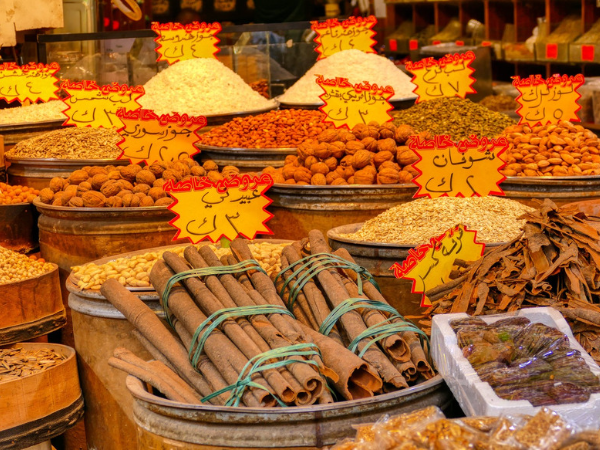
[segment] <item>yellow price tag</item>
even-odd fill
[[[366,124],[371,121],[382,123],[391,121],[392,117],[389,113],[394,107],[387,101],[395,94],[392,86],[380,87],[376,84],[372,85],[366,81],[352,85],[346,78],[325,79],[322,75],[317,75],[317,83],[325,91],[320,97],[325,104],[319,108],[325,115],[323,122],[331,122],[338,128],[345,126],[351,129],[358,124]]]
[[[314,40],[318,45],[316,50],[319,54],[318,61],[338,52],[351,49],[355,49],[360,50],[366,53],[376,53],[373,47],[376,42],[373,37],[377,33],[371,29],[378,23],[374,15],[365,18],[361,17],[351,17],[341,22],[336,18],[327,20],[323,22],[311,21],[311,29],[316,32],[317,36]]]
[[[463,54],[446,55],[438,60],[430,57],[417,62],[406,62],[406,68],[413,76],[412,82],[417,86],[413,92],[418,96],[416,103],[428,100],[446,97],[459,97],[464,99],[467,94],[477,93],[472,87],[475,81],[472,75],[475,70],[471,67],[471,63],[475,60],[475,55],[471,50]]]
[[[438,237],[431,238],[429,243],[410,249],[408,257],[401,264],[396,263],[389,269],[394,271],[394,277],[412,280],[412,293],[423,293],[420,307],[427,307],[432,305],[430,300],[423,294],[440,285],[451,281],[450,277],[455,260],[459,259],[468,262],[476,261],[482,257],[485,249],[485,244],[476,242],[477,231],[469,230],[463,225],[458,225]]]
[[[498,171],[506,165],[501,156],[508,148],[509,144],[505,136],[497,139],[479,138],[473,135],[469,139],[453,142],[448,135],[441,135],[429,140],[416,136],[410,136],[408,143],[409,148],[419,156],[419,160],[412,166],[420,173],[413,181],[420,187],[414,197],[424,197],[435,198],[443,196],[458,197],[485,196],[494,194],[499,195],[505,195],[499,185],[506,177]]]
[[[215,242],[223,238],[232,240],[239,236],[254,239],[257,234],[272,234],[271,230],[266,226],[266,222],[274,216],[265,209],[273,202],[264,194],[274,184],[271,175],[264,174],[259,177],[245,174],[214,182],[205,177],[192,179],[175,183],[171,180],[164,185],[163,189],[171,195],[175,201],[168,207],[177,216],[169,223],[178,229],[174,239],[187,238],[195,244],[205,239]]]
[[[66,80],[60,86],[69,96],[63,100],[68,108],[62,112],[68,117],[63,125],[74,125],[80,127],[89,127],[121,128],[125,125],[117,115],[117,111],[122,108],[128,111],[139,109],[141,105],[137,101],[144,93],[144,86],[129,87],[128,85],[115,83],[111,85],[98,86],[94,81],[87,81],[75,82]]]
[[[520,106],[517,112],[521,118],[519,123],[532,126],[556,123],[562,120],[580,122],[577,113],[581,108],[577,103],[581,96],[577,90],[584,84],[585,79],[581,73],[575,76],[558,75],[545,79],[540,75],[532,76],[522,79],[518,76],[512,77],[514,86],[520,92],[516,100]]]
[[[207,124],[205,116],[190,117],[186,114],[165,114],[159,116],[151,110],[139,109],[131,112],[121,108],[117,113],[117,117],[121,119],[125,127],[118,132],[124,138],[118,145],[124,151],[118,159],[129,159],[133,165],[143,162],[149,165],[156,161],[177,161],[183,156],[191,157],[200,151],[194,144],[199,140],[198,131]]]
[[[155,40],[159,46],[155,49],[159,56],[157,62],[166,61],[170,64],[183,60],[199,58],[216,58],[216,54],[221,50],[216,46],[221,40],[216,36],[222,29],[221,24],[217,22],[212,23],[198,22],[194,22],[190,24],[171,23],[161,23],[153,22],[151,26],[152,30],[156,32],[158,36]]]
[[[32,63],[26,65],[20,66],[15,63],[0,64],[0,98],[10,103],[16,100],[22,103],[26,101],[34,102],[41,101],[46,102],[52,99],[58,99],[58,91],[56,74],[60,68],[57,63],[52,63],[48,65]]]

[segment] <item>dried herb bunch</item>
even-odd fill
[[[529,306],[552,306],[561,312],[569,321],[576,338],[596,361],[600,360],[600,218],[587,216],[576,207],[567,205],[560,208],[547,198],[537,211],[523,215],[527,222],[522,235],[507,244],[494,249],[479,260],[464,268],[457,265],[456,278],[425,293],[433,304],[425,313],[427,315],[464,312],[474,315],[491,314],[514,311]],[[431,322],[424,320],[421,325],[428,326]]]

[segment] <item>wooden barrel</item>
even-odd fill
[[[417,190],[416,186],[412,183],[393,185],[329,186],[305,186],[276,184],[266,194],[273,202],[268,209],[275,216],[266,224],[274,233],[274,238],[299,240],[306,237],[311,229],[318,229],[325,233],[332,228],[349,223],[363,222],[376,216],[394,206],[411,201]]]
[[[45,335],[62,327],[66,324],[66,314],[61,295],[60,283],[58,271],[58,266],[54,265],[53,270],[40,276],[13,283],[0,285],[0,332],[0,345],[3,345],[28,340]]]
[[[35,123],[12,124],[0,125],[0,135],[3,135],[4,141],[5,151],[11,148],[18,143],[24,140],[38,136],[61,128],[66,118],[65,119],[42,121]]]
[[[421,315],[424,309],[420,307],[422,295],[412,293],[412,280],[397,279],[390,269],[394,263],[402,263],[408,256],[408,251],[416,246],[357,241],[342,237],[341,234],[348,234],[355,233],[362,227],[363,223],[356,223],[333,228],[326,233],[331,247],[334,251],[340,248],[345,248],[352,256],[356,263],[364,267],[373,275],[379,286],[383,295],[393,307],[397,309],[403,316]],[[500,244],[486,244],[487,251]]]
[[[261,172],[265,167],[271,166],[276,168],[283,167],[286,156],[296,154],[296,148],[251,149],[243,148],[231,148],[202,145],[198,145],[201,151],[200,157],[200,161],[212,160],[222,168],[226,166],[234,166],[239,168],[241,173],[254,172]]]
[[[171,450],[262,449],[311,450],[324,449],[345,438],[352,437],[356,435],[355,425],[375,422],[387,414],[393,415],[404,413],[432,405],[446,409],[452,401],[452,396],[440,375],[408,389],[365,399],[305,407],[267,408],[226,407],[207,405],[192,405],[175,402],[150,394],[138,378],[127,376],[127,386],[134,398],[133,410],[138,433],[138,450]]]
[[[131,162],[127,159],[121,160],[98,159],[92,160],[58,159],[12,158],[6,157],[11,166],[7,170],[9,184],[28,186],[40,190],[48,186],[51,179],[55,177],[68,177],[73,171],[81,169],[86,166],[127,165]]]
[[[39,214],[36,208],[30,203],[17,203],[19,204],[0,205],[0,246],[22,253],[29,253],[35,250],[39,247],[39,232],[37,224]]]
[[[547,198],[559,205],[585,200],[600,199],[600,176],[583,176],[579,177],[509,177],[499,185],[503,190],[507,198],[518,201],[529,206],[537,207],[542,200]]]
[[[56,344],[23,343],[14,345],[30,350],[50,348],[68,358],[55,366],[38,373],[21,378],[0,383],[0,449],[23,449],[43,442],[62,434],[74,425],[83,415],[83,400],[80,389],[75,352],[72,348]]]

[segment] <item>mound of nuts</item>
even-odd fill
[[[51,180],[49,187],[41,190],[39,196],[41,202],[55,206],[72,207],[90,207],[94,208],[105,207],[119,208],[124,207],[138,207],[167,206],[172,203],[172,198],[162,189],[167,180],[184,181],[195,178],[207,177],[212,181],[218,181],[231,176],[239,174],[239,169],[232,166],[225,166],[220,173],[217,163],[213,161],[206,161],[202,166],[189,157],[183,157],[179,161],[169,162],[157,162],[145,167],[139,165],[117,166],[88,166],[74,172],[67,178],[56,177]]]
[[[17,185],[9,185],[0,181],[0,205],[5,205],[23,203],[32,203],[35,198],[39,195],[39,191],[30,187]]]
[[[47,263],[44,259],[33,256],[27,256],[17,252],[1,247],[0,248],[0,284],[5,284],[17,282],[37,277],[53,270],[55,266],[51,263]]]
[[[286,158],[284,167],[277,169],[269,167],[262,171],[272,175],[276,183],[304,185],[361,185],[409,183],[419,174],[411,165],[418,161],[418,156],[404,144],[412,134],[416,134],[410,126],[404,125],[396,126],[390,122],[380,125],[375,122],[357,125],[350,131],[342,129],[331,129],[323,131],[314,139],[308,139],[298,146],[297,156],[290,155]]]
[[[237,118],[223,125],[215,127],[206,133],[201,135],[200,142],[205,145],[221,147],[254,148],[295,148],[306,139],[316,137],[324,130],[334,128],[331,124],[322,123],[324,115],[321,111],[287,109],[289,110],[278,110],[258,115]]]
[[[557,124],[532,127],[525,125],[517,125],[508,127],[503,134],[510,143],[509,148],[504,157],[508,164],[500,171],[506,176],[535,177],[554,177],[600,175],[600,140],[593,132],[573,123],[566,121],[561,121]]]

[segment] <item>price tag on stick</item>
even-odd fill
[[[392,117],[389,113],[394,107],[387,101],[395,94],[392,86],[380,87],[375,84],[371,85],[368,81],[352,85],[346,78],[325,79],[322,75],[317,75],[317,82],[324,92],[320,97],[325,103],[319,108],[326,116],[322,121],[332,123],[338,128],[345,126],[351,129],[358,124],[366,124],[371,121],[382,123],[391,121]]]
[[[318,45],[316,49],[319,54],[318,61],[341,51],[352,49],[360,50],[366,53],[376,53],[373,47],[377,42],[372,38],[377,33],[371,29],[378,23],[374,15],[365,18],[361,17],[351,17],[341,22],[336,18],[327,20],[323,22],[311,21],[311,28],[317,35],[314,40]]]
[[[472,87],[475,81],[472,75],[475,70],[471,67],[471,63],[475,60],[475,55],[471,50],[461,54],[447,55],[437,60],[431,57],[422,60],[417,62],[406,62],[406,68],[413,76],[412,81],[416,86],[414,93],[418,96],[417,103],[428,100],[446,97],[459,97],[464,99],[467,94],[477,93]]]
[[[505,195],[499,185],[506,177],[498,171],[506,165],[501,156],[508,148],[509,144],[505,137],[494,139],[471,137],[470,139],[453,142],[449,135],[442,135],[430,140],[423,139],[418,136],[410,136],[407,147],[418,155],[419,159],[413,166],[420,174],[412,181],[420,187],[414,197],[424,197],[435,198],[443,196],[458,197],[463,197],[495,195]]]
[[[466,262],[471,262],[480,259],[485,249],[485,244],[477,242],[477,231],[468,230],[464,225],[458,225],[439,237],[431,238],[429,243],[422,245],[410,250],[407,259],[401,263],[396,263],[389,269],[394,271],[394,277],[413,280],[411,293],[423,293],[421,307],[427,307],[432,305],[424,293],[451,280],[450,276],[456,259]]]
[[[159,116],[151,110],[139,109],[132,111],[121,109],[117,111],[117,117],[124,123],[124,128],[119,130],[119,134],[124,138],[118,145],[124,151],[118,159],[129,159],[133,165],[143,162],[149,165],[156,161],[174,161],[179,160],[181,156],[191,157],[200,151],[194,144],[199,140],[198,131],[207,124],[205,116],[190,117],[186,114],[165,114]]]
[[[121,109],[128,111],[139,109],[141,105],[137,101],[144,93],[143,86],[131,87],[125,84],[114,83],[110,85],[99,86],[93,81],[87,81],[75,82],[66,80],[60,86],[69,96],[63,100],[67,107],[63,112],[68,118],[62,125],[74,125],[78,127],[89,127],[121,128],[125,125],[117,115],[117,111]]]
[[[26,65],[20,66],[15,63],[0,64],[0,98],[10,103],[16,100],[22,103],[28,101],[33,103],[40,100],[46,102],[50,100],[59,98],[57,94],[58,90],[56,74],[60,68],[56,62],[48,65],[32,63]]]
[[[221,40],[216,36],[222,29],[221,24],[217,22],[212,23],[196,22],[184,25],[179,23],[162,23],[153,22],[151,28],[159,35],[154,41],[159,45],[155,50],[159,55],[157,61],[166,61],[170,64],[183,60],[199,58],[216,58],[216,54],[221,50],[216,46]]]
[[[274,184],[271,175],[264,174],[259,177],[246,174],[214,182],[205,177],[199,180],[195,178],[175,183],[170,179],[162,188],[176,200],[168,207],[177,216],[169,223],[179,230],[173,239],[187,238],[195,244],[207,238],[213,243],[223,238],[232,240],[239,236],[254,239],[257,234],[272,234],[271,230],[266,226],[266,222],[274,216],[265,209],[273,202],[264,194]]]
[[[581,96],[577,90],[584,84],[584,76],[580,74],[575,76],[557,75],[544,79],[540,74],[522,79],[518,76],[512,77],[514,86],[520,92],[516,100],[520,106],[517,113],[521,118],[519,123],[533,126],[557,123],[562,120],[580,122],[577,113],[581,108],[577,103]]]

